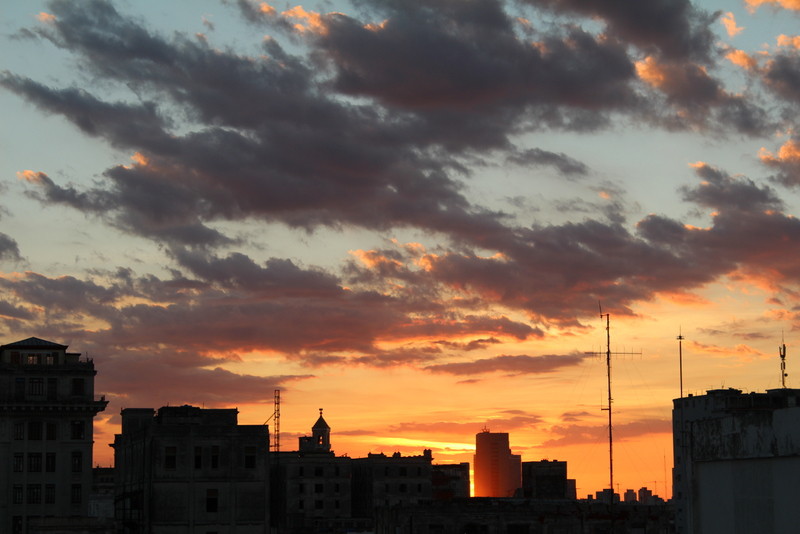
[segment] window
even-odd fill
[[[41,485],[37,484],[31,484],[27,486],[27,504],[40,504],[42,496],[41,491]]]
[[[44,378],[29,378],[28,381],[28,392],[32,395],[44,395]]]
[[[82,486],[79,484],[71,484],[70,498],[71,504],[81,504],[82,500]]]
[[[25,360],[28,365],[38,365],[40,362],[40,355],[36,354],[29,354],[25,355]]]
[[[47,378],[47,400],[57,400],[57,392],[58,378]]]
[[[194,468],[197,469],[201,469],[202,467],[202,447],[198,446],[197,445],[194,449]]]
[[[73,451],[71,455],[71,471],[74,473],[81,472],[83,467],[82,456],[82,451]]]
[[[298,503],[298,509],[303,510],[304,508],[304,500],[300,499]]]
[[[302,494],[303,493],[305,492],[305,484],[303,483],[299,483],[298,486],[298,492]]]
[[[28,440],[42,440],[42,421],[28,421]]]
[[[219,457],[220,447],[216,445],[211,447],[211,468],[215,469],[219,468]]]
[[[321,500],[315,500],[315,509],[319,510],[323,509],[323,501]]]
[[[73,396],[80,396],[84,395],[85,391],[85,382],[83,378],[73,378],[71,383],[72,387],[71,392]]]
[[[13,459],[13,472],[24,472],[24,457],[23,453],[15,453]]]
[[[73,420],[70,424],[70,435],[72,440],[80,440],[84,439],[85,435],[85,425],[84,421],[78,420]]]
[[[58,426],[56,422],[48,422],[46,425],[46,440],[57,440],[57,434]]]
[[[298,467],[298,476],[304,476],[304,468],[305,467],[302,466]]]
[[[52,452],[48,452],[45,456],[45,471],[51,473],[56,471],[56,453]]]
[[[399,492],[402,493],[406,493],[407,491],[407,486],[405,483],[401,483],[399,486]]]
[[[22,485],[14,485],[12,492],[12,500],[13,504],[23,504],[23,489]]]
[[[218,510],[218,489],[206,489],[206,512],[212,513],[216,513]]]
[[[399,475],[402,476],[407,476],[407,468],[405,467],[400,467],[399,471]]]
[[[324,488],[323,484],[319,483],[314,485],[314,492],[320,494],[318,493],[323,493],[324,489]]]
[[[25,379],[21,377],[17,377],[19,378],[15,378],[14,387],[14,396],[15,400],[24,400],[25,396]]]
[[[55,484],[47,484],[45,487],[45,494],[44,498],[45,500],[45,504],[55,504]]]
[[[314,470],[314,475],[318,477],[324,476],[323,475],[324,471],[322,466],[316,466]]]
[[[36,473],[42,471],[42,453],[28,453],[28,471]]]
[[[55,353],[47,353],[45,356],[45,364],[48,365],[54,365],[55,363]]]
[[[171,470],[176,469],[177,463],[177,448],[174,446],[165,447],[164,468]]]
[[[25,422],[15,422],[14,425],[14,440],[25,440]]]
[[[244,467],[248,469],[252,469],[256,467],[256,460],[257,448],[253,446],[247,446],[244,450]]]
[[[21,362],[20,353],[16,351],[12,351],[14,352],[11,352],[11,363],[14,364],[20,364]]]

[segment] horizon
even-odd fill
[[[570,0],[316,0],[311,2],[107,0],[33,0],[0,6],[0,111],[0,337],[8,342],[36,335],[94,358],[97,390],[110,404],[95,420],[95,463],[105,463],[124,407],[188,405],[239,409],[241,424],[261,424],[272,414],[273,390],[282,390],[281,436],[303,436],[323,406],[333,426],[334,448],[355,455],[428,449],[444,463],[472,462],[473,435],[485,427],[511,435],[513,452],[527,461],[564,460],[582,495],[608,485],[607,389],[605,312],[610,319],[614,442],[614,479],[621,489],[647,487],[667,500],[672,494],[672,400],[680,396],[678,335],[683,338],[683,396],[723,387],[760,391],[781,387],[780,345],[788,345],[787,384],[791,388],[800,317],[800,140],[795,125],[800,98],[800,6],[786,0],[583,3]]]

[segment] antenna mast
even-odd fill
[[[599,303],[601,322],[604,316],[606,320],[606,335],[607,339],[606,354],[607,378],[607,384],[608,402],[606,410],[608,411],[608,429],[609,451],[609,487],[611,490],[611,500],[613,504],[613,436],[612,415],[611,370],[610,328],[610,313],[603,314]]]
[[[605,317],[606,341],[606,349],[605,353],[591,352],[586,354],[600,355],[605,354],[607,371],[607,398],[608,406],[600,409],[608,411],[608,431],[609,453],[609,488],[611,492],[610,499],[613,507],[614,493],[613,456],[613,437],[612,404],[613,400],[611,387],[612,383],[611,376],[611,355],[630,355],[637,354],[641,355],[641,351],[637,353],[631,352],[612,352],[610,342],[610,313],[603,313],[600,303],[598,303],[601,321]]]
[[[679,328],[679,335],[676,337],[679,342],[679,369],[680,391],[680,397],[682,400],[683,396],[683,376],[682,353],[682,341],[685,339],[682,335],[680,327]]]
[[[274,389],[274,412],[273,414],[275,431],[274,429],[274,452],[280,452],[280,389]]]
[[[786,383],[785,378],[789,375],[785,372],[786,368],[786,346],[784,342],[783,335],[782,333],[782,343],[779,349],[779,354],[781,361],[781,380],[782,388],[786,389]]]

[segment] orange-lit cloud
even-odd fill
[[[757,65],[756,60],[752,56],[741,50],[731,50],[724,56],[732,63],[745,69],[750,70],[754,69]]]
[[[45,23],[50,24],[54,23],[57,19],[56,19],[55,15],[44,12],[40,12],[36,17],[38,21]]]
[[[800,10],[800,0],[746,0],[746,5],[751,12],[756,10],[760,5],[770,5],[782,7],[791,10]]]
[[[800,49],[800,36],[789,36],[782,34],[777,37],[777,42],[778,46],[785,47],[792,47]]]
[[[24,170],[16,173],[18,179],[26,181],[30,183],[39,184],[43,184],[49,181],[49,177],[45,173],[32,171],[33,170]]]
[[[285,11],[281,14],[289,18],[299,20],[293,27],[300,33],[308,32],[318,34],[325,34],[327,30],[320,14],[319,13],[306,11],[302,6],[295,6],[295,7]]]
[[[261,13],[269,16],[274,15],[277,13],[275,8],[265,2],[261,2],[263,3],[260,3],[258,8]]]
[[[727,12],[720,19],[730,37],[736,36],[744,30],[744,28],[736,26],[735,15],[731,12]]]
[[[761,161],[767,164],[800,164],[800,144],[792,139],[788,139],[779,149],[776,154],[762,147],[759,152],[759,157]]]

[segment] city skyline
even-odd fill
[[[474,435],[484,429],[511,434],[511,450],[525,461],[565,460],[582,496],[608,486],[607,403],[604,326],[598,305],[610,318],[612,359],[615,477],[620,489],[647,487],[670,498],[672,400],[680,395],[677,335],[683,336],[683,393],[730,387],[756,392],[781,387],[778,345],[787,344],[787,386],[793,387],[800,303],[800,146],[795,128],[800,70],[800,7],[786,0],[583,3],[570,0],[474,0],[265,2],[200,0],[190,2],[33,0],[0,6],[0,111],[0,341],[7,343],[33,336],[61,343],[95,360],[97,392],[110,401],[96,424],[95,460],[108,466],[122,408],[184,405],[239,409],[242,424],[262,424],[271,416],[274,389],[282,389],[281,437],[294,443],[324,407],[336,454],[430,450],[438,463],[472,462]]]

